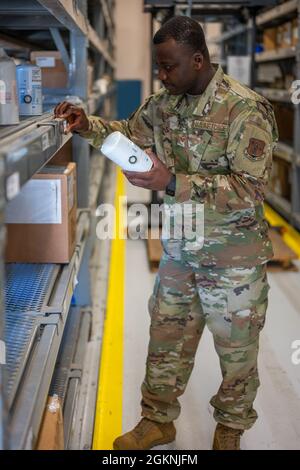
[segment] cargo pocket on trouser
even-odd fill
[[[259,379],[257,367],[257,359],[259,344],[259,334],[264,325],[268,301],[269,286],[267,281],[265,265],[255,269],[250,275],[242,275],[240,281],[236,278],[232,278],[233,287],[228,289],[228,317],[231,321],[231,325],[229,338],[215,338],[215,347],[219,357],[223,379],[217,394],[211,400],[211,405],[215,408],[214,417],[217,422],[239,429],[250,429],[258,417],[253,405],[259,385]]]
[[[258,335],[262,329],[265,323],[266,312],[268,304],[268,297],[269,285],[267,279],[266,273],[263,271],[262,275],[252,282],[243,284],[237,287],[230,289],[228,293],[228,311],[231,318],[231,333],[230,338],[231,346],[234,347],[245,346],[253,341]]]
[[[182,240],[175,239],[169,238],[170,239],[162,238],[161,237],[161,242],[164,254],[168,259],[169,260],[177,261],[181,261],[182,257],[182,248],[183,244]]]

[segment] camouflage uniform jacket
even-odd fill
[[[146,101],[128,120],[107,122],[96,116],[89,116],[90,129],[81,135],[89,140],[90,144],[98,148],[109,133],[119,130],[143,148],[154,147],[159,158],[176,176],[176,188],[175,201],[180,203],[191,200],[204,205],[205,228],[204,235],[204,246],[196,253],[185,252],[186,260],[200,266],[231,267],[248,267],[262,264],[273,256],[272,246],[267,233],[268,228],[263,213],[263,200],[271,169],[273,148],[278,138],[277,126],[272,108],[269,102],[264,98],[224,73],[219,66],[214,76],[204,92],[199,98],[190,102],[186,95],[171,95],[164,89],[149,97]]]

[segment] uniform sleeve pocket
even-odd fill
[[[262,129],[251,123],[246,123],[242,136],[237,146],[234,161],[234,171],[245,172],[255,177],[262,177],[269,166],[272,156],[272,137],[266,130]]]

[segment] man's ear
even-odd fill
[[[202,53],[200,52],[195,52],[193,56],[194,66],[195,70],[201,70],[202,66],[203,66],[204,58]]]

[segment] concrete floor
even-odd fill
[[[261,384],[255,404],[259,417],[255,426],[242,437],[242,449],[300,449],[300,365],[293,365],[291,358],[293,351],[291,345],[294,340],[300,340],[300,272],[269,273],[269,280],[271,287],[269,305],[266,324],[261,336],[260,360],[259,360]],[[125,342],[123,416],[123,430],[128,431],[140,420],[140,385],[144,377],[145,363],[148,344],[149,318],[147,310],[147,302],[153,286],[155,275],[149,272],[145,242],[127,240],[126,271]],[[221,378],[218,360],[214,349],[211,335],[206,328],[200,343],[193,372],[185,394],[180,400],[182,405],[182,413],[176,422],[177,434],[176,444],[160,448],[192,450],[210,449],[215,425],[212,415],[213,410],[209,403],[209,399],[218,389]]]

